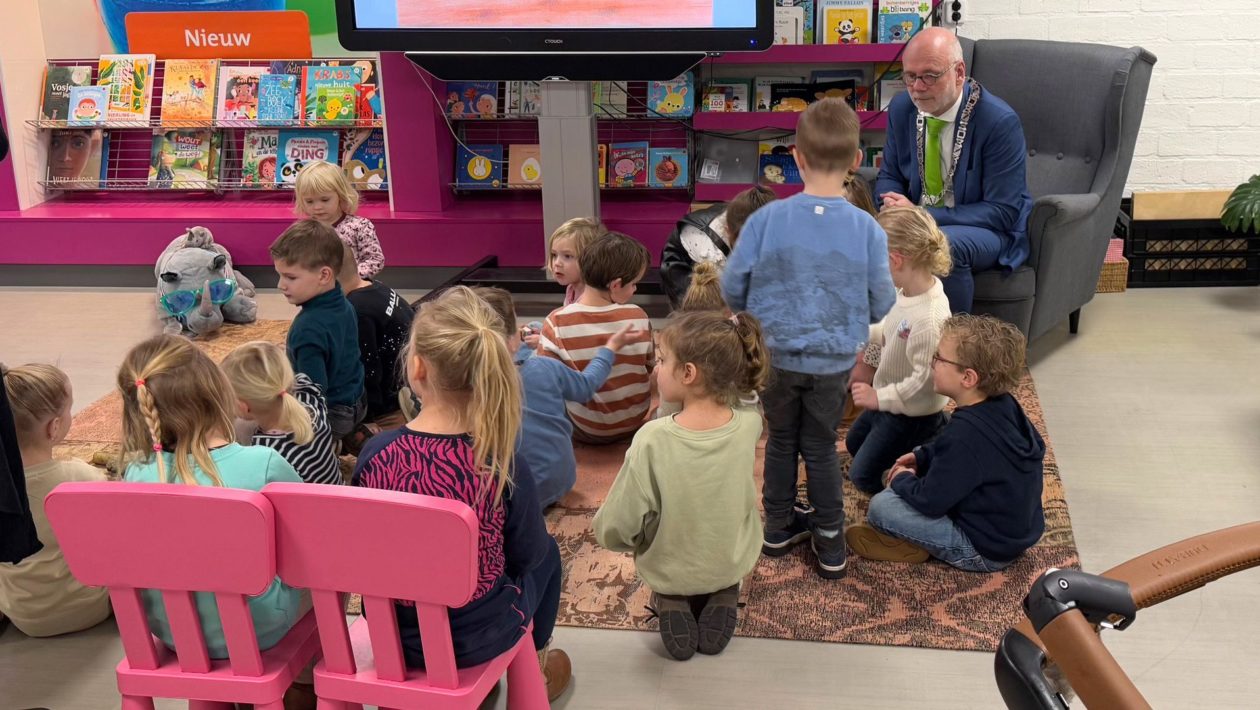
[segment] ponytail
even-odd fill
[[[769,358],[759,321],[751,314],[741,312],[729,317],[715,311],[694,311],[675,314],[660,334],[661,345],[669,351],[679,366],[689,363],[696,367],[705,391],[723,404],[733,405],[751,392],[758,392],[764,389],[770,372]]]
[[[275,344],[263,341],[254,341],[239,346],[224,359],[221,367],[238,399],[246,403],[253,409],[278,417],[280,428],[293,434],[295,444],[306,445],[315,438],[310,412],[292,396],[295,376],[286,354]]]
[[[740,312],[731,317],[735,320],[736,330],[741,339],[745,358],[744,378],[741,389],[744,393],[751,392],[760,392],[765,389],[771,369],[769,352],[765,344],[761,326],[757,318],[746,312]]]
[[[521,423],[522,400],[517,370],[503,340],[491,323],[479,327],[473,366],[475,377],[469,414],[474,443],[473,448],[475,460],[487,466],[490,474],[497,482],[495,504],[500,503],[505,488],[512,483],[511,472],[515,446]]]
[[[885,208],[876,219],[886,232],[889,252],[901,253],[913,267],[927,271],[939,277],[947,276],[952,271],[952,261],[947,237],[940,229],[933,217],[925,209],[915,206]]]
[[[314,430],[312,420],[309,412],[290,392],[286,391],[279,396],[281,409],[279,417],[280,428],[293,433],[293,441],[298,445],[307,445],[314,439]]]
[[[712,262],[700,262],[695,265],[689,285],[679,306],[679,311],[724,311],[727,307],[721,292],[720,279],[720,273],[716,265]]]

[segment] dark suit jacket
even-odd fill
[[[953,183],[955,207],[927,207],[940,226],[963,225],[983,228],[1008,237],[998,263],[1011,268],[1021,265],[1029,254],[1027,223],[1032,204],[1026,181],[1026,146],[1020,119],[1006,102],[984,90],[971,118]],[[888,109],[889,119],[883,161],[876,184],[876,205],[884,192],[898,192],[917,204],[922,194],[915,135],[917,110],[907,92],[894,98]],[[943,149],[952,149],[952,136],[942,139]],[[964,87],[962,106],[966,104],[970,89],[969,84]]]

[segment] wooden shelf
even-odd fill
[[[790,64],[794,63],[807,64],[830,63],[870,63],[891,62],[897,60],[904,49],[905,44],[868,44],[846,45],[835,44],[825,45],[803,45],[774,45],[762,52],[741,52],[727,53],[708,58],[705,63],[722,64]]]
[[[705,202],[730,201],[734,196],[752,186],[752,183],[697,183],[695,187],[694,201],[699,202]],[[779,198],[784,198],[803,191],[803,184],[762,184],[775,192]]]
[[[755,112],[697,112],[692,118],[694,128],[700,130],[714,130],[737,131],[767,129],[795,130],[799,117],[799,112],[780,112],[759,111]],[[863,130],[881,131],[887,128],[887,112],[859,111],[858,114]]]

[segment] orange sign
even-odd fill
[[[261,59],[270,58],[303,59],[312,57],[309,22],[306,13],[299,11],[243,11],[239,12],[134,12],[127,14],[125,19],[130,53],[154,53],[158,59]]]

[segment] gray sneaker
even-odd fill
[[[816,571],[822,579],[835,580],[841,579],[846,576],[847,555],[846,542],[841,530],[837,529],[831,536],[819,529],[815,529],[812,533],[811,544],[816,557]]]

